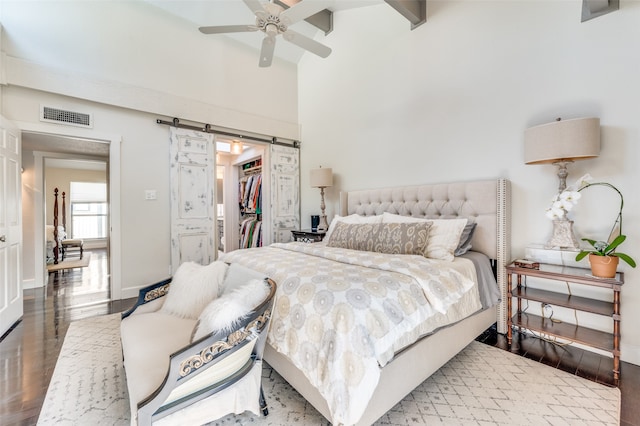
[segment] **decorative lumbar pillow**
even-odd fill
[[[205,266],[192,262],[185,262],[180,265],[172,279],[170,287],[161,311],[184,318],[197,319],[206,306],[218,296],[218,288],[223,281],[228,267],[224,262],[217,261]]]
[[[356,224],[338,223],[328,241],[326,246],[391,254],[411,254],[424,256],[427,246],[429,231],[432,223],[426,222],[417,223],[392,223]]]
[[[324,239],[328,240],[333,232],[333,231],[338,223],[357,224],[361,224],[382,223],[382,215],[374,216],[364,216],[356,214],[350,214],[352,215],[345,216],[335,215],[330,224]]]
[[[269,285],[262,279],[251,279],[241,286],[235,288],[209,303],[202,312],[194,329],[192,341],[197,340],[215,331],[223,331],[227,333],[233,330],[238,324],[241,321],[266,299],[270,291]]]
[[[471,241],[473,237],[474,232],[477,225],[477,223],[473,222],[468,222],[465,226],[460,237],[459,243],[454,252],[454,256],[461,256],[469,251],[472,247]]]
[[[385,212],[383,215],[383,223],[398,223],[433,222],[429,232],[429,239],[426,253],[426,257],[430,258],[450,261],[454,260],[454,252],[457,247],[464,228],[467,223],[467,219],[428,219],[397,215]]]

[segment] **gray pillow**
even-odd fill
[[[461,256],[469,251],[472,247],[471,242],[477,223],[473,222],[471,223],[467,223],[464,228],[461,235],[458,245],[454,252],[454,256]]]
[[[411,254],[424,256],[426,252],[430,222],[418,222],[416,223],[392,223],[358,224],[337,223],[327,242],[327,246],[391,254]]]

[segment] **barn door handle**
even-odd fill
[[[1,237],[0,235],[0,242],[6,242],[6,235],[2,235]]]

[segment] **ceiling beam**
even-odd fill
[[[333,12],[327,9],[325,9],[305,19],[305,21],[323,31],[326,35],[330,33],[333,29]],[[301,0],[275,0],[273,2],[286,9],[293,6]]]
[[[581,23],[586,21],[603,15],[614,11],[619,10],[619,0],[583,0],[582,5]]]
[[[388,4],[405,17],[411,24],[411,29],[414,29],[425,22],[426,22],[426,0],[384,0]]]

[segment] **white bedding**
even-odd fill
[[[269,335],[269,344],[293,363],[319,391],[327,401],[335,423],[354,424],[360,419],[378,382],[381,367],[390,361],[394,354],[423,335],[464,318],[481,309],[473,263],[465,259],[457,259],[453,262],[429,259],[419,256],[382,254],[327,247],[321,244],[287,243],[256,249],[240,250],[226,254],[220,259],[232,263],[239,263],[265,274],[277,282],[276,306]]]

